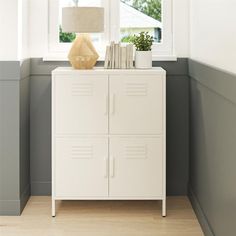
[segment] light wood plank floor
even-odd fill
[[[50,197],[31,197],[22,215],[17,217],[14,216],[0,217],[0,236],[203,236],[201,229],[187,197],[169,197],[167,201],[167,212],[168,216],[165,218],[161,218],[161,202],[153,201],[68,201],[58,202],[57,211],[57,215],[54,219],[50,216],[51,212],[51,201]]]

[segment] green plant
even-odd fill
[[[120,0],[124,3],[130,5],[137,10],[157,20],[161,21],[162,19],[162,0]]]
[[[153,36],[151,36],[147,33],[149,32],[142,32],[137,35],[134,35],[132,39],[131,38],[132,43],[135,45],[137,51],[151,51],[152,45],[154,41],[154,40]]]
[[[74,33],[70,33],[62,32],[62,30],[61,25],[59,31],[60,42],[63,43],[68,43],[73,42],[76,37],[76,34]]]

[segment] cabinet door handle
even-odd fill
[[[110,177],[112,177],[112,179],[115,175],[115,160],[113,156],[111,156],[110,159]]]
[[[111,115],[114,115],[115,113],[115,95],[114,93],[111,97],[111,102],[110,106],[111,104],[111,110],[110,108],[111,112]]]
[[[107,178],[108,176],[108,170],[109,168],[108,163],[109,165],[108,158],[106,157],[104,158],[105,166],[105,172],[104,177]]]
[[[108,99],[108,95],[106,95],[105,98],[105,111],[104,115],[108,115],[108,103],[109,103]]]

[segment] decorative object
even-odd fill
[[[70,50],[68,57],[73,68],[78,69],[92,69],[96,63],[99,56],[94,47],[91,40],[89,33],[96,33],[104,31],[104,9],[100,7],[78,7],[77,5],[74,7],[66,7],[62,9],[62,31],[70,33],[82,33],[78,34]]]
[[[151,36],[147,33],[149,32],[142,32],[138,34],[140,35],[134,35],[132,39],[133,44],[134,44],[136,49],[135,56],[135,67],[138,69],[148,69],[152,68],[152,50],[151,52],[152,45],[154,41],[153,36]]]
[[[111,42],[110,46],[107,46],[106,49],[105,61],[104,68],[107,69],[132,69],[133,67],[133,44],[127,44],[124,46],[123,46],[119,43]]]
[[[152,51],[136,51],[135,54],[135,67],[138,69],[148,69],[152,68]]]

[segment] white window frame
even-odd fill
[[[154,43],[152,48],[153,60],[177,60],[174,54],[173,37],[173,5],[172,0],[162,0],[162,25],[163,23],[162,32],[162,43]],[[49,0],[49,19],[48,30],[49,36],[48,41],[48,55],[43,59],[48,60],[67,60],[67,54],[71,46],[71,43],[60,43],[58,35],[59,35],[59,0]],[[105,51],[105,47],[110,41],[114,41],[118,42],[120,38],[120,28],[119,24],[120,18],[119,6],[120,0],[101,0],[102,5],[105,9],[105,13],[104,30],[103,39],[104,45],[96,48],[100,56],[99,60],[104,60]]]

